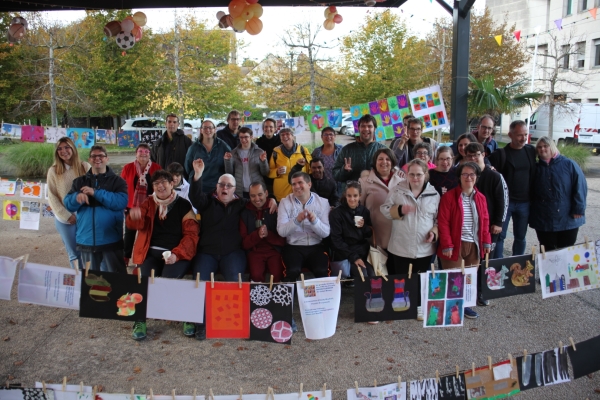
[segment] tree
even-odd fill
[[[479,79],[469,76],[471,86],[469,94],[469,117],[475,118],[484,114],[488,114],[497,118],[504,113],[508,114],[527,106],[531,107],[534,101],[542,97],[543,93],[523,93],[523,87],[528,83],[523,79],[511,85],[496,87],[494,77],[489,75]]]

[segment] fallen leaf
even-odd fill
[[[139,367],[135,367],[133,370],[134,373],[137,374],[141,372],[143,370]]]
[[[14,380],[15,379],[14,376],[10,375],[9,375],[7,379],[10,380]]]
[[[16,322],[12,319],[10,319],[9,322],[9,324],[14,325],[15,325],[18,323]]]
[[[127,378],[127,381],[131,381],[135,379],[134,376],[131,376]]]
[[[304,340],[307,342],[312,342],[312,340],[307,338],[307,339]]]
[[[597,393],[600,393],[600,388],[597,388],[593,390]]]
[[[394,367],[391,366],[387,367],[387,369],[388,371],[394,369],[392,368]]]
[[[590,379],[594,378],[593,377],[593,374],[589,374],[586,376]]]
[[[162,369],[157,370],[156,372],[158,373],[162,373],[167,372],[165,370],[161,368]]]
[[[358,333],[361,333],[362,331],[363,330],[358,330]]]
[[[72,345],[72,342],[67,342],[67,345]]]
[[[397,334],[400,332],[396,331],[392,331],[393,334]]]
[[[242,351],[245,349],[243,348],[245,347],[241,346],[237,348],[238,351]]]
[[[284,348],[289,349],[293,347],[290,345],[285,345]]]
[[[53,323],[55,324],[52,324],[51,323],[50,328],[55,328],[60,324]]]
[[[101,385],[97,385],[97,392],[102,392],[104,391],[104,387]]]
[[[426,340],[424,340],[424,343],[430,343]]]
[[[393,322],[391,321],[385,321],[386,324],[390,324]]]
[[[96,336],[92,334],[91,336],[90,334],[90,338],[92,339],[97,337]]]
[[[267,346],[269,345],[264,344],[260,347],[265,348],[269,347]]]
[[[92,356],[97,356],[97,353],[93,353],[95,354],[92,354]]]
[[[359,356],[355,356],[355,358],[359,358]]]
[[[36,247],[33,248],[36,249],[36,250],[40,248],[36,246]]]
[[[11,338],[7,336],[2,339],[4,341],[9,341],[10,339]]]
[[[477,332],[478,330],[478,328],[472,327],[474,328],[470,328],[470,331]]]
[[[356,366],[360,364],[361,363],[357,361],[354,363]]]
[[[169,344],[172,343],[168,340],[163,340],[162,343],[165,344]]]
[[[15,364],[13,365],[18,366],[23,365],[24,362],[22,361],[17,361],[13,363]]]
[[[511,318],[511,316],[506,316],[506,318]]]
[[[222,347],[223,345],[224,344],[220,342],[216,342],[211,346],[214,347]]]
[[[396,362],[395,361],[393,358],[389,357],[387,359],[388,362],[392,363]]]

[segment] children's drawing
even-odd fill
[[[0,136],[5,137],[20,137],[21,135],[21,125],[12,124],[6,123],[2,123],[2,125],[0,131]]]
[[[46,127],[45,130],[45,134],[46,142],[49,143],[57,143],[60,138],[67,136],[67,132],[66,128],[56,127]]]
[[[145,143],[150,145],[152,144],[157,140],[158,140],[163,133],[163,131],[159,129],[151,129],[147,130],[142,130],[140,133],[140,143]],[[191,128],[189,128],[190,130],[189,135],[191,140],[191,135],[192,133]],[[189,133],[184,131],[186,135]]]
[[[95,143],[95,136],[93,128],[67,128],[67,136],[72,139],[77,149],[91,148]]]
[[[416,118],[418,118],[423,122],[424,126],[423,132],[426,132],[443,127],[449,126],[447,115],[441,92],[439,85],[435,85],[430,87],[418,90],[414,92],[410,92],[408,96],[411,102],[413,114]]]
[[[3,203],[3,220],[11,220],[16,221],[20,220],[20,201],[4,200]]]
[[[222,282],[216,282],[206,286],[206,330],[208,338],[250,338],[250,285],[242,282],[241,289],[238,283]]]
[[[506,266],[502,266],[499,272],[495,270],[497,269],[492,268],[488,268],[484,271],[487,276],[487,285],[490,290],[497,290],[505,288],[504,281],[509,278],[505,275],[509,272]]]
[[[523,255],[499,259],[489,260],[488,266],[485,270],[481,277],[481,284],[482,294],[484,299],[493,299],[535,292],[535,265],[531,255]]]
[[[465,276],[460,272],[452,272],[448,274],[447,295],[445,296],[449,299],[455,298],[459,299],[464,297],[464,292],[463,294]]]
[[[420,291],[420,284],[418,275],[414,274],[410,279],[405,275],[389,275],[387,281],[380,277],[374,278],[365,278],[364,282],[359,278],[355,278],[355,287],[354,291],[355,301],[355,322],[384,321],[391,320],[412,319],[416,318],[416,304]]]
[[[32,198],[42,198],[42,190],[43,184],[40,182],[28,182],[24,181],[21,190],[21,197]]]
[[[441,377],[438,384],[438,400],[461,400],[466,398],[465,378],[463,372],[458,375],[454,374]]]
[[[370,280],[371,288],[369,292],[364,293],[366,300],[366,307],[367,311],[372,312],[379,312],[383,310],[385,303],[382,297],[382,278],[371,278]]]
[[[47,203],[43,203],[42,208],[42,218],[54,218],[55,216],[50,205]]]
[[[511,265],[510,270],[512,274],[511,279],[512,284],[517,287],[528,286],[532,285],[531,281],[534,277],[533,271],[534,267],[530,261],[531,260],[526,260],[526,264],[524,269],[519,263],[515,263]]]
[[[410,388],[409,392],[410,396],[410,400],[429,400],[431,399],[436,400],[438,397],[438,386],[436,378],[428,378],[430,379],[419,380],[415,380],[410,382]]]
[[[543,359],[542,364],[543,382],[545,386],[568,382],[570,379],[568,372],[568,364],[566,348],[563,348],[562,352],[557,348],[551,350],[545,351],[542,354]]]
[[[354,125],[354,129],[357,135],[359,134],[358,121],[363,115],[370,114],[375,117],[377,123],[377,127],[375,131],[375,136],[377,141],[382,141],[391,139],[401,136],[402,132],[402,120],[403,116],[409,113],[409,105],[405,95],[399,95],[373,101],[368,103],[351,106],[350,111]]]
[[[335,109],[333,110],[325,111],[321,111],[317,113],[313,114],[309,116],[309,128],[311,132],[315,132],[320,131],[326,127],[337,127],[341,126],[342,113],[342,109]]]
[[[122,131],[117,134],[117,142],[119,147],[125,147],[135,149],[139,144],[139,132],[135,131]]]
[[[436,272],[434,277],[434,274],[428,274],[429,280],[428,299],[432,299],[434,300],[441,299],[445,299],[446,293],[447,273],[442,272],[441,274]]]
[[[446,307],[445,325],[453,325],[462,326],[463,322],[463,313],[464,305],[462,299],[451,300],[446,300],[445,309]]]
[[[17,186],[15,181],[5,180],[1,180],[0,183],[0,196],[11,196],[15,194],[16,190],[16,186]]]
[[[430,327],[433,326],[444,326],[444,313],[445,305],[444,301],[428,301],[427,303],[425,324]]]
[[[423,323],[423,327],[459,326],[463,326],[464,314],[464,309],[467,305],[466,298],[470,299],[476,296],[476,292],[472,286],[471,271],[465,270],[465,274],[460,270],[435,271],[435,272],[430,271],[420,274],[422,285],[421,289],[427,294],[422,296],[422,302],[424,309],[425,317]]]
[[[518,375],[516,365],[507,360],[493,365],[491,371],[487,365],[482,367],[476,368],[474,376],[471,369],[465,371],[465,380],[466,384],[467,398],[472,399],[498,399],[512,396],[520,392]]]
[[[21,141],[44,143],[44,127],[40,126],[24,125],[21,128]]]
[[[260,284],[252,284],[249,295],[250,299],[250,339],[262,341],[290,344],[292,336],[292,305],[294,284],[281,284],[275,285],[270,291],[268,285]]]
[[[407,390],[407,383],[402,381],[400,385],[397,383],[374,387],[363,387],[348,389],[347,392],[347,400],[406,400]]]
[[[127,293],[120,297],[117,301],[117,306],[118,308],[117,315],[122,316],[130,316],[135,314],[135,305],[141,303],[143,299],[143,296],[137,293]]]

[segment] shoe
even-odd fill
[[[147,335],[147,331],[146,322],[140,322],[138,321],[134,323],[132,333],[131,335],[132,339],[137,340],[137,341],[145,339]]]
[[[483,297],[479,296],[478,297],[476,302],[477,306],[489,306],[491,301],[483,299]]]
[[[347,282],[343,282],[343,287],[346,288],[354,288],[355,286],[355,285],[354,281],[345,281]]]
[[[183,334],[186,336],[190,337],[194,336],[196,331],[196,327],[194,323],[184,322],[183,325]]]
[[[367,323],[371,325],[374,325],[379,324],[379,321],[368,321]]]
[[[196,324],[195,327],[195,336],[196,340],[205,340],[206,338],[206,326],[203,324]]]
[[[465,318],[473,319],[477,319],[479,316],[479,314],[475,311],[468,307],[465,307],[464,310],[464,314]]]

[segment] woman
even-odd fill
[[[155,276],[178,279],[183,278],[195,254],[198,241],[199,226],[189,202],[178,195],[174,188],[173,177],[168,171],[158,170],[152,176],[152,184],[155,192],[145,200],[140,206],[133,207],[129,212],[126,219],[126,224],[129,229],[138,231],[138,235],[133,251],[133,263],[138,265],[143,276],[150,276],[153,269]],[[146,336],[146,321],[136,321],[133,328],[132,336],[133,340],[143,340]],[[183,328],[185,336],[193,336],[195,332],[195,325],[191,323],[184,323]]]
[[[191,183],[194,171],[192,166],[192,162],[197,159],[203,159],[205,168],[202,178],[202,191],[205,193],[212,193],[216,188],[219,177],[225,173],[225,166],[224,157],[226,153],[231,152],[231,149],[227,143],[216,137],[216,131],[214,123],[209,120],[204,120],[201,126],[201,137],[191,145],[187,152],[184,166]]]
[[[125,165],[121,173],[121,177],[126,181],[128,190],[128,204],[125,212],[128,213],[131,208],[140,206],[152,192],[152,183],[150,178],[156,171],[162,169],[158,163],[153,163],[150,159],[150,154],[151,150],[149,145],[141,142],[136,149],[136,157],[134,161]],[[136,231],[125,227],[124,238],[124,250],[125,266],[129,265],[130,260],[135,239]]]
[[[458,186],[458,178],[456,174],[455,169],[453,166],[454,155],[451,146],[439,146],[436,156],[436,169],[429,169],[429,182],[438,192],[441,195]]]
[[[367,208],[360,204],[361,186],[358,181],[351,181],[346,183],[346,188],[343,195],[340,200],[342,204],[330,212],[329,219],[331,231],[330,236],[333,253],[334,261],[349,260],[351,267],[351,276],[358,279],[360,276],[358,268],[362,268],[363,276],[374,276],[375,273],[372,266],[367,262],[370,246],[369,239],[372,235],[370,212]],[[361,217],[357,221],[356,217]]]
[[[75,144],[69,137],[62,137],[57,142],[54,154],[54,163],[49,169],[47,174],[48,196],[49,203],[55,216],[55,226],[60,235],[68,255],[71,268],[83,268],[82,260],[80,256],[80,252],[76,249],[76,232],[77,228],[76,224],[77,220],[76,215],[68,211],[65,207],[63,201],[64,198],[70,190],[74,179],[85,174],[91,167],[89,163],[80,160]]]
[[[482,258],[491,251],[491,238],[489,230],[489,219],[486,199],[484,195],[476,189],[475,185],[481,173],[480,167],[475,162],[466,162],[457,167],[457,175],[459,179],[459,186],[447,192],[441,199],[438,217],[438,222],[440,241],[437,252],[442,264],[442,269],[451,269],[460,268],[463,261],[465,266],[478,266]],[[478,314],[470,308],[465,308],[465,318],[477,318]]]
[[[238,197],[243,197],[249,199],[249,188],[251,183],[256,182],[265,183],[263,177],[269,174],[269,168],[266,152],[260,149],[256,144],[252,142],[252,129],[245,127],[238,129],[238,137],[241,143],[229,153],[225,153],[224,158],[225,172],[234,176],[236,181],[236,187],[235,192]]]
[[[423,160],[427,165],[430,170],[436,168],[435,164],[431,162],[432,153],[431,144],[424,142],[416,144],[413,148],[413,159],[417,158]],[[405,173],[407,170],[407,163],[401,168]]]
[[[393,152],[387,148],[376,150],[373,160],[373,167],[369,172],[367,176],[359,179],[360,185],[362,189],[360,201],[370,212],[376,241],[374,244],[379,246],[383,249],[387,249],[392,229],[392,222],[381,214],[380,207],[384,202],[388,195],[390,189],[395,187],[402,179],[395,172],[397,161]]]
[[[455,143],[457,154],[454,161],[455,166],[457,166],[463,162],[466,156],[465,149],[468,144],[473,142],[478,143],[477,138],[473,134],[469,133],[465,133],[460,135]]]
[[[270,160],[270,170],[269,177],[274,179],[273,189],[275,197],[278,202],[284,197],[292,193],[292,188],[289,182],[288,177],[292,167],[297,164],[302,166],[302,171],[310,174],[310,162],[312,158],[310,154],[302,145],[298,145],[295,141],[294,135],[292,130],[288,128],[282,128],[279,133],[282,144],[274,149],[273,153]]]
[[[538,139],[536,149],[539,159],[532,189],[529,223],[536,232],[540,245],[544,246],[546,251],[572,246],[576,241],[579,227],[585,224],[585,215],[587,191],[587,182],[580,167],[573,161],[561,155],[553,141],[545,136]]]
[[[275,134],[276,130],[276,121],[271,118],[266,118],[263,122],[262,126],[263,132],[262,136],[256,140],[256,143],[260,149],[264,150],[267,154],[267,160],[270,160],[272,154],[275,147],[281,145],[281,140],[279,135]],[[265,176],[265,180],[270,197],[274,198],[273,191],[273,179]]]
[[[323,145],[314,149],[312,153],[312,158],[321,158],[323,161],[324,171],[326,177],[335,181],[332,174],[333,167],[338,156],[342,149],[341,145],[335,143],[336,132],[332,127],[327,127],[322,130],[321,136],[323,143]],[[338,193],[341,188],[341,184],[338,182]]]

